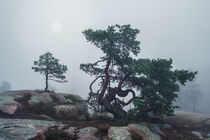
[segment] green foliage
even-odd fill
[[[95,31],[91,29],[85,30],[83,33],[86,38],[88,42],[90,42],[94,45],[99,48],[104,52],[105,56],[101,57],[100,60],[95,63],[93,63],[81,64],[80,67],[82,70],[91,75],[95,75],[104,74],[104,66],[101,67],[98,63],[101,62],[106,62],[107,60],[111,60],[112,62],[112,66],[113,66],[110,70],[111,73],[116,76],[120,76],[119,75],[118,71],[120,71],[124,70],[124,72],[128,72],[128,65],[133,62],[132,61],[131,53],[135,56],[140,52],[140,48],[139,46],[140,42],[136,40],[137,35],[140,31],[137,29],[133,29],[128,25],[122,25],[124,26],[117,25],[113,25],[115,26],[110,26],[105,30],[97,30]],[[114,77],[117,78],[112,80],[119,80],[119,77]],[[115,66],[119,69],[117,72],[114,66]]]
[[[130,110],[134,116],[157,116],[172,115],[175,107],[172,103],[177,97],[176,91],[179,91],[179,84],[184,85],[188,81],[192,81],[197,73],[186,70],[178,70],[172,68],[172,59],[160,59],[136,58],[140,52],[140,42],[136,40],[137,35],[140,31],[137,29],[132,29],[130,25],[113,25],[115,26],[110,26],[105,30],[95,30],[89,29],[84,31],[83,33],[87,41],[91,43],[103,51],[104,55],[99,60],[94,63],[81,64],[80,69],[84,71],[90,75],[101,76],[108,75],[104,72],[109,61],[110,63],[110,67],[108,67],[108,71],[109,79],[108,85],[119,83],[120,80],[128,74],[128,77],[123,84],[122,87],[132,89],[138,94],[133,102],[134,108]],[[102,84],[104,84],[104,78],[102,77],[102,80],[99,84],[100,87],[106,87]],[[99,87],[98,91],[102,90]],[[101,92],[95,92],[99,94]],[[92,93],[92,89],[90,88],[90,89]]]
[[[67,99],[69,99],[75,103],[82,103],[84,102],[74,96],[70,95],[64,97]]]
[[[39,73],[45,75],[46,79],[46,86],[45,90],[49,89],[48,88],[48,80],[52,80],[58,82],[67,82],[62,80],[66,79],[65,78],[64,73],[66,73],[67,69],[67,67],[68,66],[59,64],[59,60],[53,57],[53,55],[49,52],[46,53],[40,56],[38,61],[34,61],[34,63],[35,67],[34,65],[32,68],[35,72],[41,72]],[[54,79],[55,78],[57,79]]]
[[[172,70],[172,59],[166,60],[168,59],[159,59],[155,60],[155,59],[151,60],[147,59],[138,59],[136,62],[135,69],[134,71],[138,77],[130,77],[129,81],[130,86],[136,87],[140,90],[141,94],[140,94],[139,98],[135,99],[133,103],[134,105],[134,109],[136,114],[141,115],[150,115],[154,116],[154,115],[158,116],[165,115],[172,115],[173,113],[174,108],[177,108],[177,106],[173,106],[172,102],[177,98],[177,96],[176,92],[179,91],[179,86],[180,84],[184,85],[187,80],[192,81],[197,73],[198,72],[192,72],[185,70]]]
[[[54,106],[56,105],[54,103],[50,103],[46,104],[41,102],[41,103],[36,104],[32,105],[29,107],[28,106],[28,110],[29,110],[34,113],[37,114],[41,115],[45,115],[49,116],[53,118],[56,118]]]

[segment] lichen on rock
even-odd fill
[[[129,128],[127,127],[111,127],[110,129],[109,127],[108,134],[108,139],[111,140],[132,140],[131,135],[130,131],[129,133]]]
[[[38,120],[18,119],[0,119],[0,139],[7,140],[29,140],[33,138],[37,135],[37,133],[42,131],[42,130],[47,128],[48,127],[59,125],[62,126],[62,124],[57,122],[50,121]]]
[[[58,105],[54,107],[55,109],[55,111],[56,115],[60,117],[64,117],[78,120],[87,120],[89,117],[88,109],[86,104],[78,104],[76,105]]]
[[[50,93],[46,92],[47,93],[42,93],[32,96],[30,100],[27,102],[31,105],[42,103],[47,104],[48,103],[52,103],[53,101],[53,100],[50,95]]]
[[[149,128],[143,123],[138,123],[140,124],[129,124],[128,127],[130,130],[132,132],[141,136],[142,138],[142,140],[160,140],[160,136],[155,134],[151,132]]]
[[[19,108],[22,109],[22,105],[20,104],[16,101],[15,101],[13,97],[9,96],[1,96],[0,99],[0,111],[5,112],[3,113],[14,114]]]

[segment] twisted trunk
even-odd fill
[[[107,111],[113,114],[114,114],[114,116],[118,118],[122,118],[126,116],[126,111],[124,111],[120,105],[121,104],[113,104],[113,101],[117,100],[116,99],[116,88],[110,88],[109,91],[103,99],[103,104],[106,110]]]
[[[102,88],[98,96],[98,104],[104,106],[105,110],[108,112],[112,113],[115,117],[120,118],[124,117],[126,116],[126,112],[127,111],[123,110],[123,106],[125,106],[131,103],[136,96],[134,91],[130,89],[124,90],[122,90],[122,85],[124,81],[128,78],[129,74],[126,74],[119,83],[117,87],[113,88],[109,87],[110,81],[109,69],[111,64],[111,60],[109,59],[108,58],[106,66],[104,70],[105,75],[96,77],[90,85],[90,91],[92,94],[92,86],[95,81],[100,78],[104,79],[103,80],[103,85],[100,87]],[[116,96],[117,95],[121,97],[126,97],[130,92],[133,94],[133,98],[131,99],[126,103],[123,103],[125,102],[119,100]],[[89,102],[92,97],[91,98],[91,94],[88,100],[87,98],[87,102]],[[105,96],[105,93],[107,90],[108,92]]]
[[[104,82],[103,87],[99,95],[98,101],[100,105],[103,105],[103,98],[109,82],[109,73],[108,72],[111,62],[110,58],[109,60],[108,58],[107,63],[105,70],[105,78]]]
[[[114,116],[118,118],[122,118],[126,116],[126,112],[127,111],[123,110],[123,106],[129,105],[135,98],[136,96],[135,97],[135,93],[134,91],[130,89],[124,90],[121,89],[122,84],[126,79],[129,75],[130,74],[126,74],[120,82],[119,81],[118,87],[113,88],[109,88],[109,91],[103,99],[102,101],[104,108],[105,106],[106,111],[110,112],[110,113],[114,114]],[[121,97],[126,97],[129,93],[130,91],[133,95],[133,98],[131,99],[126,103],[123,102],[116,98],[116,94],[117,95]],[[116,103],[113,103],[114,102]]]

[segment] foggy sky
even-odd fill
[[[66,75],[69,82],[65,84],[50,82],[59,92],[76,93],[83,97],[87,96],[89,83],[93,78],[86,75],[83,71],[79,70],[80,63],[93,62],[97,60],[102,55],[101,51],[87,42],[82,34],[82,31],[89,28],[98,29],[106,29],[108,25],[121,24],[131,24],[132,27],[140,29],[140,33],[137,39],[141,41],[141,52],[139,57],[148,58],[172,58],[174,68],[198,71],[197,82],[204,94],[202,99],[204,108],[208,106],[208,102],[210,99],[210,88],[209,84],[210,78],[210,54],[210,43],[209,39],[210,35],[210,24],[209,13],[210,1],[208,0],[113,0],[0,0],[0,81],[6,81],[12,83],[12,89],[44,89],[44,76],[31,70],[34,60],[37,60],[40,55],[48,51],[52,52],[56,58],[60,58],[60,63],[67,65],[69,70]],[[62,24],[62,29],[58,34],[51,31],[51,23],[58,22]]]

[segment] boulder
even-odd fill
[[[2,93],[0,93],[0,96],[9,96],[14,98],[14,100],[16,100],[24,97],[25,96],[30,95],[30,96],[38,94],[36,93],[38,92],[31,90],[17,90],[15,91],[6,91]]]
[[[52,99],[53,97],[54,102],[56,102],[58,104],[73,104],[74,103],[71,99],[67,99],[66,96],[70,95],[69,94],[59,93],[55,94],[51,94]],[[72,93],[71,95],[73,96]]]
[[[62,126],[62,124],[55,122],[51,121],[37,120],[17,119],[0,119],[0,139],[7,140],[28,140],[32,139],[36,137],[38,133],[42,132],[43,130],[49,128],[47,127],[56,126]]]
[[[16,101],[15,102],[14,97],[8,96],[0,96],[0,111],[1,111],[5,113],[10,114],[10,115],[15,113],[18,109],[23,109],[23,106]]]
[[[84,135],[89,134],[93,135],[97,133],[98,129],[94,127],[86,127],[81,129],[80,128],[79,133],[81,135],[83,135],[86,134]]]
[[[49,119],[50,118],[70,119],[81,120],[87,120],[89,117],[88,108],[84,101],[80,96],[72,94],[58,93],[44,92],[40,91],[24,90],[18,90],[16,91],[10,91],[4,92],[0,94],[0,117],[4,117],[5,113],[9,115],[14,118],[20,118],[20,116],[24,116],[24,118],[29,118],[34,117],[39,118],[44,115]],[[18,111],[18,115],[14,115],[17,111],[23,109],[24,107],[24,111]]]
[[[29,101],[28,100],[29,105],[33,105],[41,103],[46,104],[54,102],[53,101],[53,100],[50,95],[51,94],[47,92],[45,93],[40,93],[33,96],[32,95]]]
[[[207,136],[210,137],[210,133],[208,133]]]
[[[79,120],[87,120],[89,117],[88,108],[86,104],[76,104],[74,105],[58,105],[54,107],[56,115],[60,118],[68,119]]]
[[[192,131],[192,134],[196,136],[200,139],[204,139],[201,133],[197,131]]]
[[[130,134],[128,127],[110,127],[108,131],[108,140],[132,140],[131,136],[131,132]]]
[[[176,127],[191,127],[192,125],[194,126],[198,125],[199,127],[203,125],[210,125],[210,117],[202,114],[189,112],[179,111],[175,111],[175,115],[167,118],[166,117],[165,122],[170,124]]]
[[[64,131],[67,132],[68,135],[74,134],[73,133],[76,129],[76,127],[70,127]]]
[[[171,125],[167,124],[158,124],[161,130],[162,129],[173,129]]]
[[[151,131],[155,133],[160,135],[165,136],[165,135],[160,128],[159,124],[155,124],[152,123],[148,124],[148,125]]]
[[[143,123],[139,123],[141,124],[129,124],[128,126],[129,130],[133,133],[141,136],[142,138],[142,140],[160,140],[160,136],[155,134],[151,132],[147,126]]]
[[[98,140],[100,139],[96,137],[95,134],[97,133],[98,129],[94,127],[86,127],[79,130],[79,139],[77,140]]]

